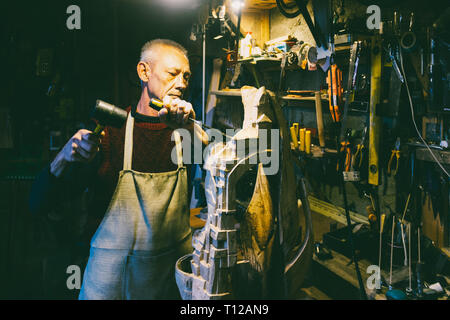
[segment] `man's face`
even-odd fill
[[[190,71],[189,62],[185,55],[177,49],[167,46],[162,46],[157,49],[155,61],[149,64],[150,68],[148,75],[149,79],[147,85],[148,92],[150,97],[154,97],[163,100],[165,96],[169,96],[172,98],[181,98],[188,84],[189,78],[191,74]]]

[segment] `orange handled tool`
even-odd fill
[[[391,173],[395,176],[397,173],[399,164],[400,154],[400,138],[397,138],[395,145],[395,149],[392,150],[390,158],[388,164],[387,172],[389,176]],[[392,163],[394,159],[394,155],[395,157],[395,169],[393,170],[391,169]]]
[[[328,89],[329,101],[329,106],[331,115],[334,122],[340,122],[340,113],[339,106],[342,100],[343,89],[341,84],[342,82],[342,73],[340,69],[339,69],[335,63],[329,67],[327,78]]]

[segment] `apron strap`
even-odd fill
[[[177,161],[178,168],[182,167],[183,166],[182,155],[182,145],[180,135],[178,131],[174,129],[173,134],[175,142],[176,149]]]
[[[133,139],[134,117],[131,117],[131,111],[128,115],[125,132],[124,155],[123,170],[131,170],[132,161]],[[180,135],[178,131],[174,129],[173,133],[175,142],[178,168],[183,166],[182,155],[182,145]]]
[[[131,170],[132,161],[133,141],[133,137],[134,119],[131,114],[131,112],[130,112],[127,119],[125,133],[124,153],[124,157],[123,170]]]

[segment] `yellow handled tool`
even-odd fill
[[[153,98],[151,98],[149,105],[154,109],[158,111],[159,111],[164,107],[164,103],[161,101],[157,99]],[[194,119],[190,117],[189,116],[188,120],[196,124],[197,124],[206,129],[211,129],[218,130],[204,124],[200,121]],[[231,139],[232,137],[222,133],[225,137],[227,137]]]
[[[390,158],[388,164],[387,172],[390,176],[391,172],[394,176],[397,174],[399,164],[400,154],[400,138],[397,138],[395,145],[395,149],[392,150]],[[393,161],[395,156],[395,169],[393,170],[391,169]]]

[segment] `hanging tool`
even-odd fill
[[[381,284],[381,267],[382,249],[382,241],[384,226],[385,219],[386,215],[384,214],[382,214],[380,218],[379,235],[379,256],[378,265],[380,272],[380,278],[379,280]]]
[[[347,91],[350,90],[349,95],[351,98],[349,102],[349,103],[353,101],[354,99],[354,92],[356,84],[356,80],[358,71],[359,60],[362,48],[362,46],[361,41],[355,41],[351,49],[350,55],[349,72],[349,77],[350,77],[351,77],[351,81],[350,82],[350,78],[348,80],[348,84]]]
[[[345,156],[342,169],[343,169],[343,172],[347,172],[350,171],[352,159],[352,157],[350,145],[351,129],[349,127],[346,132],[346,136],[345,141],[341,142],[340,153],[345,153]],[[339,170],[339,162],[341,161],[338,161],[338,165],[337,170]]]
[[[392,150],[390,158],[388,163],[388,167],[387,171],[388,175],[393,174],[393,176],[396,176],[398,170],[400,155],[400,139],[398,136],[395,144],[395,148]],[[395,169],[393,170],[391,169],[393,161],[394,161],[394,155],[395,157]]]
[[[368,194],[364,191],[363,190],[364,195],[370,199],[371,200],[371,204],[366,207],[367,215],[371,228],[375,229],[375,224],[377,221],[378,220],[377,215],[375,204],[373,198],[371,194]]]
[[[381,90],[381,71],[382,67],[381,48],[381,40],[380,36],[373,36],[371,42],[371,77],[369,113],[370,120],[369,121],[370,125],[369,132],[369,171],[368,182],[372,185],[379,185],[379,141],[381,124],[379,115],[377,117],[377,108],[380,102]]]
[[[340,132],[340,141],[344,140],[344,136],[346,128],[345,124],[348,111],[350,103],[353,99],[356,80],[357,70],[358,72],[359,57],[361,50],[361,41],[355,41],[352,45],[350,52],[349,67],[347,86],[347,89],[345,93],[345,104],[343,110],[343,114],[341,127]],[[343,92],[342,85],[339,90],[342,95]],[[342,79],[339,80],[342,82]]]
[[[348,240],[350,244],[352,255],[352,261],[354,262],[357,279],[359,284],[360,298],[366,300],[367,296],[361,274],[359,267],[358,260],[355,250],[353,235],[347,199],[346,189],[344,177],[345,173],[344,171],[338,170],[339,181],[341,185],[344,205],[346,215],[348,235]],[[349,98],[353,82],[353,70],[350,74],[349,80],[349,84],[346,93],[346,98],[343,117],[341,123],[340,133],[337,137],[337,149],[340,150],[341,143],[344,139],[346,125],[347,111],[349,106],[350,98]],[[356,62],[355,58],[357,45],[355,42],[352,47],[350,59],[350,64],[354,64]],[[341,158],[341,153],[339,150],[338,155],[338,162]],[[350,155],[349,163],[351,164],[351,153]]]
[[[105,102],[101,100],[97,100],[95,106],[92,111],[92,116],[98,123],[96,128],[94,129],[93,134],[97,135],[101,133],[106,126],[110,126],[118,128],[122,127],[126,120],[128,115],[127,111],[113,105]]]
[[[417,229],[418,249],[418,260],[416,264],[416,271],[417,285],[417,289],[416,296],[420,298],[421,297],[423,296],[423,289],[422,276],[422,272],[423,264],[421,260],[421,239],[420,224]]]
[[[343,171],[343,175],[344,181],[351,181],[355,182],[360,180],[360,176],[359,171],[353,170],[352,161],[352,156],[349,138],[350,134],[346,128],[346,120],[349,107],[350,103],[353,99],[356,80],[356,76],[358,67],[359,60],[359,56],[361,49],[361,41],[355,41],[352,45],[350,52],[349,71],[348,76],[347,89],[345,93],[345,102],[343,115],[341,124],[340,135],[341,147],[341,151],[345,151],[346,155],[345,160],[345,168]],[[341,143],[344,139],[343,134],[346,129],[346,138],[344,143]]]
[[[409,251],[409,255],[408,271],[408,275],[409,285],[405,290],[408,295],[411,295],[413,291],[412,286],[412,281],[411,262],[411,223],[410,221],[407,225],[408,243]]]
[[[402,83],[404,83],[404,79],[400,71],[400,69],[397,62],[392,48],[390,44],[388,50],[384,49],[387,53],[392,64],[392,66],[398,78],[401,82]]]
[[[395,221],[396,219],[394,215],[392,215],[392,229],[391,234],[392,232],[391,239],[391,243],[390,264],[390,270],[389,285],[389,289],[387,293],[386,294],[386,298],[389,300],[405,300],[407,299],[406,294],[402,291],[397,289],[393,289],[392,282],[393,255],[394,239]]]
[[[338,68],[336,64],[332,64],[329,69],[326,81],[327,81],[328,86],[329,106],[330,112],[332,116],[333,122],[340,122],[340,114],[339,105],[341,105],[343,88],[342,87],[342,71]]]
[[[357,145],[357,148],[354,156],[353,163],[353,167],[357,169],[361,169],[364,153],[365,145],[365,141],[368,129],[368,126],[366,126],[363,131],[361,142]]]

